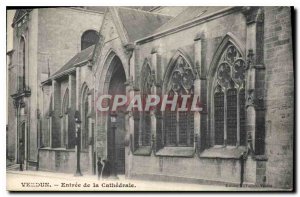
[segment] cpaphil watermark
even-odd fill
[[[122,109],[128,111],[150,111],[156,109],[162,111],[183,111],[181,112],[191,111],[198,112],[203,110],[202,104],[201,104],[199,96],[193,95],[165,95],[161,96],[155,95],[150,95],[144,96],[140,95],[136,95],[131,98],[124,95],[101,95],[96,102],[96,107],[98,111],[102,112],[117,111],[118,109]]]

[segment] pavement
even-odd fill
[[[209,185],[190,183],[167,182],[159,181],[142,180],[126,179],[124,175],[118,176],[118,179],[114,179],[98,180],[96,175],[91,175],[75,176],[72,174],[59,173],[39,171],[19,171],[11,167],[6,173],[6,189],[9,191],[254,191],[259,191],[274,190],[278,191],[278,189],[270,188],[251,188],[227,187],[220,185]]]

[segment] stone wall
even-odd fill
[[[73,150],[58,149],[52,149],[42,148],[44,149],[40,149],[39,154],[39,170],[46,171],[58,172],[69,173],[74,173],[75,175],[76,169],[76,152],[73,148]],[[91,163],[89,163],[88,153],[82,152],[81,153],[80,158],[81,164],[80,162],[81,172],[84,174],[88,172],[89,168],[90,165],[91,167]]]
[[[39,145],[39,130],[43,130],[48,129],[47,124],[48,120],[40,120],[39,117],[44,115],[44,112],[47,111],[43,99],[43,93],[40,87],[41,82],[48,78],[48,70],[52,74],[63,65],[81,49],[81,35],[87,30],[92,29],[98,31],[102,22],[103,13],[78,9],[68,8],[46,8],[44,9],[34,9],[29,13],[28,27],[24,32],[26,48],[26,82],[31,91],[31,95],[26,103],[26,117],[21,117],[27,121],[28,137],[27,145],[28,159],[35,162],[37,161],[37,149]],[[17,133],[16,112],[13,106],[13,99],[8,98],[8,140],[7,144],[8,150],[8,157],[14,158],[16,153],[15,146],[16,148]],[[13,63],[8,75],[10,81],[8,89],[9,95],[16,93],[16,83],[20,67],[18,58],[20,37],[17,37],[17,31],[15,27],[14,32],[14,44],[13,48],[15,52],[13,56]]]
[[[266,85],[265,89],[266,107],[266,153],[268,160],[266,166],[266,177],[267,183],[277,187],[292,188],[293,182],[293,159],[294,121],[294,70],[292,45],[293,45],[291,21],[291,9],[288,7],[265,7],[264,50],[264,55],[266,71]]]
[[[42,68],[43,72],[48,72],[48,63],[50,68],[50,74],[52,75],[76,54],[81,51],[81,37],[84,32],[91,29],[94,30],[99,31],[103,18],[103,14],[95,12],[83,10],[67,8],[49,8],[45,9],[40,9],[39,16],[39,32],[38,36],[39,40],[38,48],[39,56],[39,64]]]
[[[158,78],[164,81],[167,80],[166,73],[172,59],[179,51],[184,53],[185,57],[190,60],[194,69],[196,66],[196,61],[200,60],[201,70],[201,75],[207,80],[202,80],[201,91],[205,96],[208,90],[206,85],[211,79],[208,73],[212,66],[212,61],[221,42],[229,35],[233,35],[236,42],[239,43],[239,47],[245,58],[246,32],[246,22],[245,17],[241,12],[236,11],[196,25],[192,27],[172,33],[154,40],[137,46],[138,50],[138,57],[135,63],[135,80],[141,83],[142,79],[140,75],[142,66],[146,58],[151,61],[151,52],[156,50],[159,57],[157,61],[157,65],[152,65],[153,68],[157,68],[156,73]],[[131,161],[130,172],[129,176],[146,177],[163,177],[168,180],[173,179],[180,179],[184,178],[188,179],[212,181],[216,183],[221,182],[225,182],[238,184],[240,182],[241,168],[238,158],[227,158],[217,155],[209,157],[199,156],[195,153],[192,158],[184,157],[179,157],[170,152],[169,155],[146,156],[134,155],[130,157]],[[255,184],[255,173],[256,163],[250,159],[246,161],[244,181],[251,184]],[[201,53],[195,50],[196,41],[194,39],[201,34]],[[209,125],[201,124],[201,135],[209,132]],[[200,139],[206,143],[206,148],[209,148],[209,138]],[[209,120],[202,119],[203,123]],[[215,149],[210,149],[213,153]],[[205,116],[204,112],[201,116]]]

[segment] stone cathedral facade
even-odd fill
[[[293,188],[294,106],[294,76],[292,26],[292,9],[288,7],[109,7],[82,7],[80,8],[54,8],[17,10],[13,23],[14,33],[14,49],[8,53],[8,91],[7,160],[16,164],[23,162],[27,170],[35,170],[74,173],[76,168],[76,156],[75,151],[76,139],[74,113],[79,111],[81,119],[81,165],[83,174],[96,174],[96,161],[98,157],[115,161],[114,166],[118,174],[125,174],[125,178],[141,178],[153,180],[207,182],[214,184],[232,183],[237,184],[262,185],[283,188]],[[160,111],[158,107],[148,112],[118,110],[116,130],[113,137],[109,113],[97,110],[97,99],[102,95],[112,95],[121,94],[131,98],[137,95],[195,95],[200,98],[202,110],[198,112]]]

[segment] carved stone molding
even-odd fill
[[[131,58],[134,50],[135,49],[134,44],[129,43],[123,46],[124,50],[125,48],[125,53],[128,57],[129,59],[128,60],[129,62]]]
[[[244,8],[243,6],[242,13],[245,15],[247,24],[249,24],[257,22],[263,22],[264,16],[262,11],[260,7],[250,6],[252,7],[248,6],[245,6]]]
[[[200,32],[198,33],[197,33],[194,39],[194,41],[199,41],[197,40],[205,39],[205,35],[204,32]]]
[[[248,93],[248,95],[246,99],[246,108],[250,107],[251,106],[255,108],[255,110],[264,110],[264,101],[263,97],[256,97],[254,91],[255,90],[249,90]]]
[[[247,147],[248,155],[249,153],[252,157],[254,154],[253,141],[252,134],[253,133],[249,132],[247,134],[247,139],[248,149]]]
[[[246,100],[246,108],[248,108],[250,106],[254,106],[254,90],[249,90],[248,93]]]
[[[39,109],[36,109],[36,114],[38,121],[41,117],[41,113]]]
[[[49,111],[46,115],[47,120],[48,119],[53,116],[54,112],[55,111],[50,110],[52,111]]]
[[[152,48],[151,53],[152,54],[154,54],[158,52],[157,48]]]
[[[247,69],[252,68],[254,64],[254,59],[255,53],[254,55],[253,49],[249,49],[248,51],[247,58]]]

